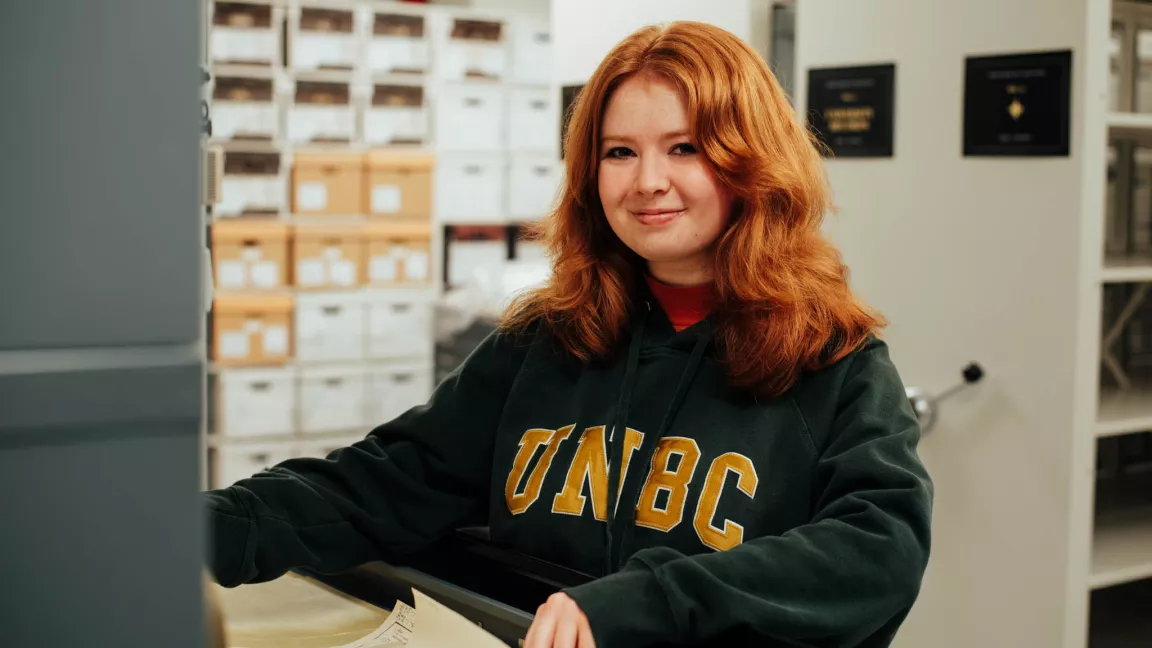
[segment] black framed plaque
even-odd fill
[[[560,136],[560,145],[561,159],[563,160],[565,156],[565,146],[564,142],[566,135],[568,122],[571,116],[573,105],[577,96],[584,86],[582,83],[581,85],[570,85],[561,87],[561,113]]]
[[[894,110],[895,64],[817,69],[810,69],[808,75],[808,104],[809,127],[826,145],[830,154],[837,157],[892,157],[894,150]]]
[[[968,156],[1069,156],[1070,150],[1072,52],[1058,51],[975,57],[967,57],[966,62],[963,135],[963,155]]]

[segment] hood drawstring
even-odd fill
[[[650,304],[640,317],[638,323],[634,326],[626,363],[626,367],[619,397],[609,434],[608,451],[608,499],[606,532],[605,575],[614,572],[611,548],[613,544],[613,526],[621,477],[622,454],[626,436],[625,431],[639,358],[644,330],[650,308]]]
[[[623,518],[616,517],[621,478],[628,484],[626,475],[621,477],[626,427],[639,359],[640,344],[647,316],[646,312],[634,330],[620,398],[612,426],[609,454],[609,485],[606,533],[607,544],[605,574],[612,573],[622,566],[629,554],[624,550],[630,544],[635,526],[635,510],[642,486],[652,468],[651,464],[659,441],[669,430],[697,373],[704,354],[712,340],[712,325],[706,321],[695,344],[669,405],[654,436],[644,439],[640,457],[629,463],[635,476],[626,493],[621,492],[619,499],[627,503]],[[615,528],[619,525],[624,526],[617,535]],[[618,547],[613,539],[618,535],[620,539]]]

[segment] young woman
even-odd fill
[[[576,101],[567,138],[567,184],[544,232],[555,263],[549,284],[516,300],[502,326],[422,406],[376,428],[362,441],[322,459],[295,459],[211,495],[213,574],[227,586],[273,579],[297,565],[333,572],[418,549],[460,526],[487,523],[496,542],[600,577],[551,598],[539,611],[525,643],[529,648],[691,645],[887,646],[916,598],[929,553],[931,485],[916,451],[920,433],[885,345],[874,336],[883,322],[851,294],[838,253],[819,233],[829,199],[819,154],[763,60],[741,40],[717,28],[694,22],[634,32],[607,56]]]

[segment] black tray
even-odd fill
[[[322,574],[303,569],[297,571],[348,595],[385,609],[391,609],[398,600],[414,605],[411,591],[414,587],[478,624],[511,646],[516,646],[530,626],[536,609],[552,594],[564,588],[590,582],[592,576],[552,563],[496,546],[487,539],[486,529],[465,529],[457,532],[427,550],[392,564],[375,562],[338,574]]]

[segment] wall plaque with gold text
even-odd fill
[[[808,75],[808,104],[809,126],[829,148],[834,157],[893,157],[895,65],[882,65],[818,69],[810,69]]]
[[[964,156],[1069,156],[1071,110],[1072,52],[1058,51],[966,58],[963,150]]]

